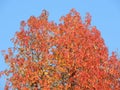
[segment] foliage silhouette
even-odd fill
[[[89,13],[87,13],[85,20],[86,21],[82,21],[81,18],[80,14],[74,9],[72,9],[66,16],[62,16],[60,19],[60,24],[57,24],[52,21],[52,22],[48,21],[48,13],[45,9],[39,17],[32,16],[29,18],[27,22],[23,21],[21,22],[20,31],[16,32],[14,38],[11,39],[14,44],[14,48],[9,48],[7,53],[3,52],[4,57],[6,62],[9,66],[9,69],[2,71],[1,71],[0,75],[6,75],[8,76],[5,88],[5,90],[11,89],[20,90],[102,90],[119,90],[120,88],[120,62],[117,57],[115,53],[113,51],[112,56],[108,56],[108,50],[100,33],[95,26],[91,26],[91,17]]]

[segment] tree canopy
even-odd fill
[[[108,50],[108,49],[105,44],[100,32],[96,27],[91,25],[91,17],[89,13],[87,13],[84,21],[82,21],[81,17],[79,12],[78,12],[74,9],[72,9],[69,13],[64,16],[63,15],[60,19],[60,23],[56,24],[55,22],[51,21],[48,20],[48,12],[44,9],[39,17],[32,16],[27,20],[29,21],[22,21],[20,27],[20,31],[16,32],[14,37],[11,40],[14,44],[13,48],[8,48],[8,51],[3,53],[5,60],[9,67],[10,68],[0,72],[0,76],[5,75],[7,75],[7,79],[6,83],[5,90],[13,89],[14,90],[102,90],[119,90],[120,88],[120,62],[117,57],[117,56],[114,51],[110,57]]]

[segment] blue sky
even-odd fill
[[[113,51],[117,51],[118,48],[118,50],[119,56],[120,54],[120,13],[120,0],[0,0],[0,50],[5,50],[9,47],[11,47],[13,46],[10,40],[14,35],[16,31],[19,31],[20,21],[23,20],[27,20],[30,16],[34,15],[35,16],[39,16],[42,10],[45,9],[49,11],[49,20],[52,20],[58,23],[59,23],[59,18],[69,12],[71,8],[75,8],[79,13],[80,11],[81,17],[82,15],[83,19],[87,11],[88,12],[91,14],[92,18],[92,25],[97,27],[100,31],[103,37],[108,48],[110,53]],[[0,71],[5,69],[7,67],[1,54],[0,55]],[[4,85],[5,81],[3,76],[0,80],[0,90],[3,90]]]

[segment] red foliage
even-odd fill
[[[61,23],[57,25],[56,23],[48,21],[48,12],[44,10],[40,16],[41,17],[37,17],[31,16],[27,22],[23,21],[21,23],[21,30],[18,32],[16,32],[15,37],[11,40],[14,44],[14,48],[13,49],[9,48],[8,50],[8,54],[4,54],[5,60],[7,64],[8,64],[10,68],[9,69],[2,72],[1,71],[1,75],[5,74],[8,75],[7,81],[5,89],[7,90],[11,88],[11,89],[24,90],[31,90],[29,89],[36,90],[102,90],[119,90],[120,88],[120,62],[114,52],[109,58],[108,54],[108,50],[100,33],[97,29],[96,27],[90,25],[91,23],[91,17],[88,13],[86,16],[85,22],[82,22],[81,18],[79,13],[73,9],[65,16],[61,17],[60,22],[61,20]],[[29,29],[25,30],[27,26],[28,28]]]

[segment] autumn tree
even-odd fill
[[[60,24],[57,24],[52,21],[48,21],[48,13],[45,9],[39,17],[32,16],[29,18],[27,22],[23,21],[21,23],[20,27],[20,31],[16,32],[14,38],[11,39],[14,44],[14,48],[9,48],[7,52],[3,52],[4,58],[5,58],[5,62],[9,65],[9,69],[2,71],[1,72],[1,76],[3,75],[7,75],[7,80],[5,88],[5,90],[13,89],[14,90],[102,90],[120,90],[120,62],[117,57],[114,51],[111,56],[109,55],[108,50],[100,33],[95,26],[91,26],[91,17],[89,13],[87,13],[84,21],[81,20],[81,16],[80,15],[76,10],[72,9],[66,16],[62,16],[60,19]]]

